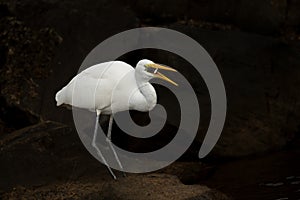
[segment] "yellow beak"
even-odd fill
[[[164,70],[178,72],[175,69],[168,67],[153,63],[152,64],[148,64],[145,66],[157,69],[162,69]],[[154,75],[156,77],[166,81],[176,86],[177,86],[179,85],[161,73],[159,72],[156,71],[158,70],[155,70]]]
[[[162,79],[176,86],[178,86],[178,84],[173,81],[161,73],[159,72],[158,71],[155,75],[155,77]]]
[[[148,64],[145,66],[153,68],[166,70],[171,71],[177,72],[175,69],[168,67],[153,63],[149,64]]]

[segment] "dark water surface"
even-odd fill
[[[300,146],[298,141],[292,148],[282,150],[282,151],[273,153],[263,156],[255,157],[226,163],[219,166],[214,174],[207,180],[201,183],[207,185],[210,187],[215,188],[229,195],[235,199],[252,200],[258,199],[269,200],[277,200],[300,199]]]

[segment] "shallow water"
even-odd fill
[[[279,152],[273,153],[263,156],[255,157],[226,163],[218,166],[216,171],[209,179],[200,183],[202,183],[219,190],[229,195],[235,199],[252,200],[256,199],[273,200],[300,199],[300,146],[299,143],[292,148],[286,149]]]

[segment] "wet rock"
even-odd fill
[[[143,199],[147,200],[158,199],[156,200],[171,199],[178,200],[185,199],[183,200],[201,199],[224,200],[229,198],[219,192],[212,190],[205,186],[197,185],[184,185],[174,176],[162,174],[151,174],[144,176],[131,176],[117,180],[118,181],[111,181],[104,185],[103,184],[101,198],[99,199],[106,200],[136,200]]]
[[[253,156],[246,158],[236,160],[232,162],[225,162],[217,166],[217,168],[211,176],[206,180],[201,180],[200,183],[208,186],[209,187],[218,189],[235,199],[243,199],[247,200],[258,199],[279,199],[285,197],[289,199],[297,199],[299,196],[299,192],[295,192],[299,189],[299,185],[292,185],[291,183],[297,180],[295,174],[299,174],[300,164],[299,157],[300,153],[299,148],[299,139],[297,142],[298,146],[293,148],[287,148],[284,150],[260,156]],[[286,179],[288,177],[292,179]]]

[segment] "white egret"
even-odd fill
[[[96,144],[97,131],[99,118],[100,114],[106,114],[110,115],[107,137],[107,141],[114,154],[116,160],[121,170],[123,169],[122,165],[111,143],[111,132],[113,120],[113,115],[117,112],[131,109],[145,112],[153,109],[156,104],[157,100],[155,89],[149,82],[152,78],[159,78],[169,82],[177,86],[177,84],[158,71],[159,69],[177,72],[175,69],[157,64],[147,59],[143,59],[138,62],[135,69],[127,63],[120,61],[113,61],[97,64],[86,69],[77,75],[64,87],[59,91],[57,93],[55,98],[58,106],[65,104],[80,108],[87,109],[96,113],[96,120],[93,138],[92,141],[92,145],[96,150],[98,155],[107,167],[114,179],[117,179],[100,150]]]

